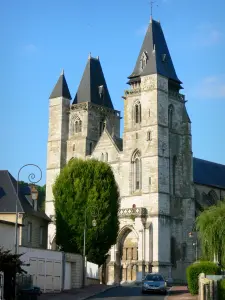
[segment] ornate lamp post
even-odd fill
[[[35,184],[39,182],[42,178],[42,172],[39,166],[38,166],[34,164],[26,164],[19,169],[17,177],[17,187],[16,191],[17,195],[16,204],[16,213],[15,232],[15,254],[17,254],[18,250],[18,209],[19,191],[19,185],[20,173],[22,169],[28,166],[33,166],[39,169],[40,173],[40,176],[38,180],[35,180],[36,177],[34,173],[29,174],[28,179],[30,183]],[[38,197],[38,193],[37,189],[33,186],[31,189],[31,193],[32,199],[33,201],[37,201]]]
[[[83,253],[83,287],[85,286],[86,276],[86,238],[87,220],[87,213],[89,210],[89,212],[92,217],[92,226],[95,227],[97,226],[97,223],[96,218],[99,214],[99,209],[93,206],[88,206],[90,207],[86,207],[84,215],[84,236]]]

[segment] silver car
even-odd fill
[[[142,281],[142,293],[153,292],[159,292],[165,294],[167,294],[167,282],[160,273],[148,273]]]

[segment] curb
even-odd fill
[[[118,287],[117,285],[114,285],[110,286],[106,288],[101,291],[95,293],[89,296],[84,297],[79,299],[80,300],[84,300],[89,299],[97,295],[105,292],[113,288]]]
[[[168,293],[164,300],[169,300],[169,296],[171,295],[171,291],[173,287],[169,287],[171,288],[166,292]]]

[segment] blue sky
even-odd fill
[[[126,82],[133,68],[144,37],[150,16],[150,5],[148,0],[131,1],[125,0],[106,1],[100,0],[63,0],[34,1],[28,0],[2,1],[0,11],[1,44],[0,51],[0,83],[1,115],[0,138],[1,144],[0,169],[8,169],[15,177],[19,168],[26,163],[38,164],[43,171],[43,178],[41,184],[45,183],[46,163],[46,154],[48,127],[48,98],[63,68],[73,98],[74,97],[90,52],[95,56],[99,56],[115,108],[123,112],[123,101],[121,97],[127,87]],[[159,6],[154,8],[153,16],[156,20],[160,20],[178,76],[183,83],[184,93],[188,101],[187,106],[192,123],[193,147],[194,156],[205,159],[225,164],[225,140],[224,136],[225,126],[225,21],[224,17],[225,5],[225,0],[204,1],[176,0],[157,0]],[[21,172],[21,179],[26,180],[30,168]]]

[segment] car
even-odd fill
[[[165,295],[166,293],[167,295],[167,282],[161,274],[157,273],[149,273],[143,278],[142,283],[142,293],[155,292],[159,292]]]

